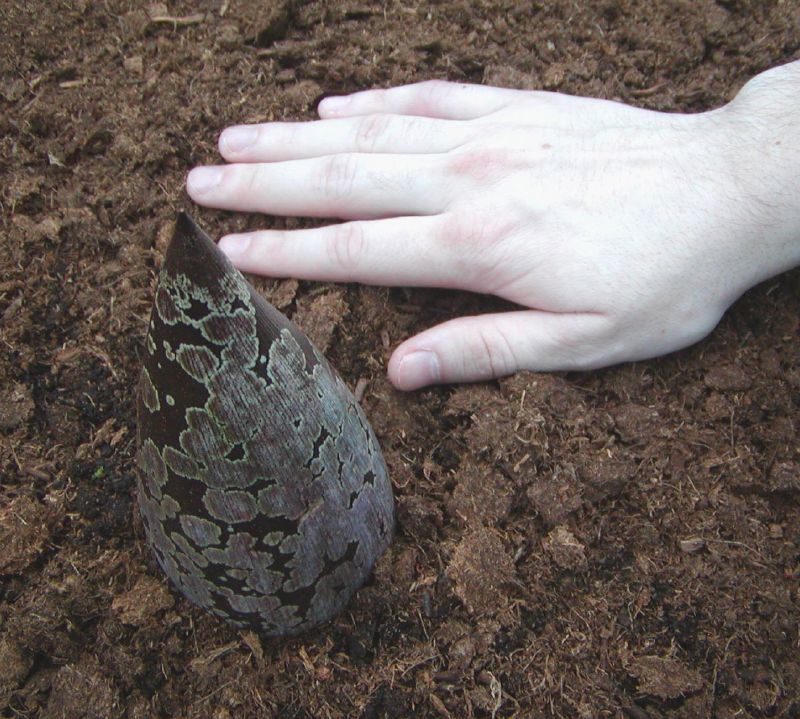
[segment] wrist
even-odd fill
[[[800,60],[762,73],[748,82],[728,105],[710,114],[717,118],[722,128],[721,137],[726,168],[725,192],[731,214],[746,262],[742,291],[757,283],[800,264]]]

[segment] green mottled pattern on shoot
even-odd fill
[[[146,347],[139,394],[139,501],[147,536],[164,571],[188,599],[239,626],[252,628],[266,635],[295,634],[327,620],[343,609],[390,541],[394,521],[391,488],[374,433],[347,387],[300,331],[259,296],[190,219],[182,215],[159,278]]]

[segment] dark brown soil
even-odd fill
[[[313,634],[293,641],[268,641],[234,631],[173,593],[144,544],[133,493],[134,416],[132,399],[154,278],[177,209],[190,206],[182,186],[189,167],[215,160],[216,135],[226,124],[311,117],[322,95],[437,77],[594,95],[665,110],[699,110],[722,104],[751,74],[800,55],[800,11],[796,0],[685,0],[354,2],[206,0],[149,8],[131,0],[6,0],[0,7],[0,162],[2,217],[0,284],[0,717],[237,717],[725,717],[800,716],[800,453],[798,449],[800,272],[789,273],[747,293],[705,342],[668,358],[582,375],[520,375],[495,383],[400,395],[385,380],[386,357],[399,340],[443,318],[491,306],[491,300],[456,293],[262,281],[266,295],[311,332],[352,387],[367,379],[363,403],[386,452],[398,500],[399,528],[394,545],[344,615]],[[264,224],[263,219],[190,209],[211,233]],[[274,225],[299,226],[296,220],[268,220]]]

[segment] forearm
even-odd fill
[[[731,211],[740,231],[740,238],[751,261],[749,285],[800,265],[800,60],[761,73],[745,85],[733,101],[716,113],[723,124],[727,158]]]

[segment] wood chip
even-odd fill
[[[639,681],[639,690],[646,694],[664,699],[674,699],[700,690],[703,685],[702,679],[695,671],[688,668],[675,659],[655,656],[644,656],[634,659],[627,672]]]
[[[706,545],[706,541],[701,538],[691,538],[680,541],[680,550],[688,554],[695,553],[703,549]]]
[[[112,603],[112,610],[118,614],[120,621],[124,624],[136,626],[144,626],[154,616],[159,612],[171,608],[174,604],[174,600],[165,583],[158,579],[148,576],[142,576],[137,581],[134,587],[123,594],[116,596]]]
[[[139,74],[139,75],[143,73],[143,58],[139,55],[127,57],[123,60],[123,66],[126,71],[130,73]]]

